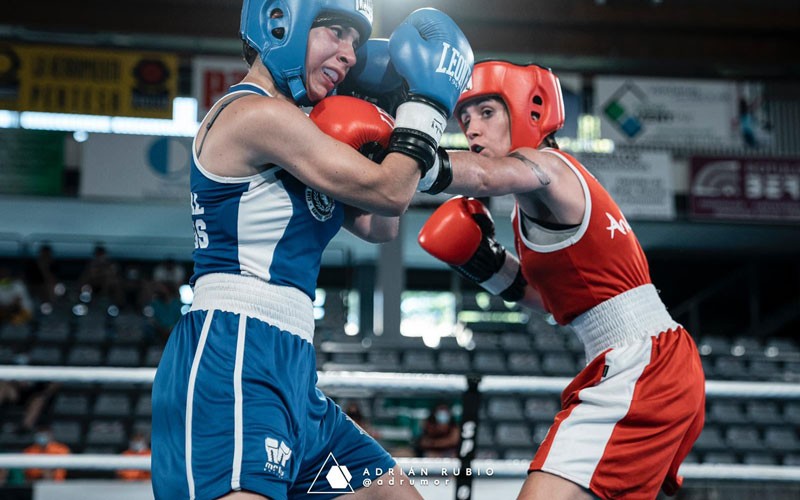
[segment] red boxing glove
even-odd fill
[[[332,137],[351,146],[375,161],[382,160],[383,153],[388,146],[389,140],[394,127],[394,119],[380,108],[366,101],[353,97],[336,95],[327,97],[315,105],[309,116],[322,131]],[[376,158],[377,152],[381,152],[380,158]]]
[[[495,240],[494,224],[490,214],[483,203],[475,199],[458,196],[447,201],[437,209],[423,226],[418,237],[421,247],[436,258],[448,264],[463,276],[478,284],[491,293],[511,302],[520,300],[523,296],[527,283],[521,273],[518,259]]]

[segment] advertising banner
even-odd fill
[[[118,199],[145,199],[185,201],[189,199],[189,176],[191,156],[191,138],[179,137],[162,137],[110,134],[91,134],[83,146],[79,194],[83,197]]]
[[[800,158],[789,159],[767,158],[727,158],[693,157],[690,166],[690,215],[695,218],[704,218],[786,222],[800,222]]]
[[[616,153],[612,154],[584,153],[576,154],[576,158],[591,172],[611,195],[628,219],[675,219],[675,191],[671,155],[661,152],[638,152],[636,153]]]
[[[21,129],[0,129],[0,193],[16,195],[60,195],[63,189],[64,151],[65,132],[37,131]]]
[[[211,107],[220,97],[226,93],[229,87],[241,81],[249,70],[245,61],[240,57],[227,57],[205,56],[203,57],[194,57],[192,65],[192,95],[197,99],[198,107],[198,115],[197,120],[201,121]]]
[[[601,135],[621,145],[633,145],[660,148],[739,148],[745,143],[739,126],[739,109],[736,83],[731,82],[646,78],[596,77],[595,82],[595,114],[601,117]]]
[[[178,79],[178,57],[172,54],[73,47],[34,45],[0,44],[0,109],[12,110],[172,119],[172,103],[177,93]]]

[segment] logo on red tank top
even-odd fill
[[[614,218],[615,217],[606,211],[606,216],[608,217],[610,225],[606,229],[610,231],[610,235],[611,239],[614,239],[616,230],[625,235],[626,235],[633,230],[627,222],[623,215],[618,220]]]

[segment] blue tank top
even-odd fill
[[[313,300],[323,250],[341,227],[344,219],[344,206],[333,199],[308,187],[280,167],[272,165],[257,175],[233,178],[214,175],[203,167],[197,156],[197,135],[192,146],[193,156],[190,176],[192,217],[195,237],[195,248],[193,252],[194,273],[190,281],[193,285],[199,277],[211,273],[229,273],[256,277],[273,284],[298,288]],[[233,94],[250,93],[271,97],[264,89],[252,84],[237,84],[220,101],[229,99]]]

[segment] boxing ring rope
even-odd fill
[[[378,391],[407,392],[463,393],[468,387],[467,377],[462,375],[386,373],[347,371],[320,372],[318,386],[322,389],[368,389]],[[151,384],[155,374],[155,368],[68,367],[52,366],[0,366],[0,380],[50,381],[80,383],[132,383]],[[63,468],[95,470],[139,469],[146,470],[150,468],[150,457],[97,454],[55,455],[33,455],[17,453],[0,453],[0,468]],[[733,464],[684,464],[679,471],[686,479],[800,482],[800,467]],[[706,392],[708,397],[742,397],[758,399],[800,399],[800,384],[723,381],[706,381]],[[569,378],[494,376],[484,376],[478,386],[481,394],[559,394],[569,382]],[[473,459],[472,467],[485,472],[492,470],[490,477],[522,479],[526,476],[528,461],[515,460]],[[397,458],[404,471],[426,468],[432,471],[452,470],[460,465],[459,459]]]

